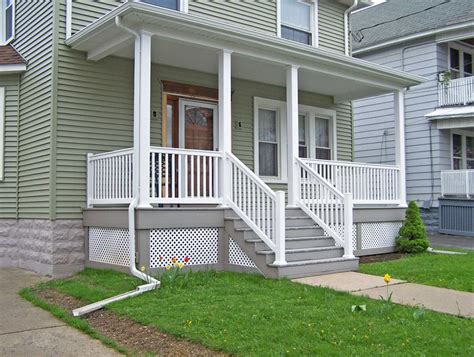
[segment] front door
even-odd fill
[[[216,141],[217,117],[217,105],[211,102],[205,102],[181,99],[179,102],[179,147],[187,149],[206,150],[212,151],[217,149]]]

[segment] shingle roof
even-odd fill
[[[22,64],[26,64],[26,62],[23,58],[12,46],[8,45],[4,46],[0,46],[0,65]]]
[[[472,20],[474,19],[474,0],[389,0],[386,2],[352,14],[352,19],[353,49],[356,50],[371,46],[401,37],[418,33]]]

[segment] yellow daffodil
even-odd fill
[[[170,265],[166,265],[165,269],[168,270],[172,269],[171,268],[171,266]]]
[[[140,270],[142,271],[140,272],[145,272],[146,268],[145,266],[142,266]]]
[[[391,280],[391,276],[389,274],[385,274],[384,276],[384,280],[386,284],[389,284]]]

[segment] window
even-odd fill
[[[279,28],[281,37],[290,40],[310,45],[315,43],[314,33],[315,25],[314,6],[312,1],[298,0],[280,0],[280,16],[281,20],[280,29]]]
[[[0,45],[4,45],[7,44],[13,40],[15,33],[15,0],[0,0],[1,4],[0,9],[1,9],[0,20]]]
[[[307,158],[308,152],[307,127],[306,129],[307,125],[306,115],[300,113],[299,118],[299,125],[298,129],[299,141],[299,157],[302,158]]]
[[[474,66],[472,60],[474,56],[474,51],[469,49],[466,47],[454,44],[449,46],[449,56],[448,61],[449,69],[451,73],[451,79],[455,79],[465,77],[469,77],[474,75]]]
[[[4,175],[4,157],[5,137],[5,88],[1,87],[0,88],[0,181],[3,181]]]
[[[278,177],[279,173],[278,166],[279,166],[278,149],[278,119],[277,121],[278,114],[277,110],[259,109],[258,112],[258,130],[259,172],[259,176],[274,177]]]
[[[184,11],[185,4],[184,3],[185,0],[141,0],[141,2],[169,9],[179,11]]]
[[[466,131],[460,131],[460,133],[452,133],[452,168],[455,170],[470,169],[474,169],[474,134],[470,134]]]

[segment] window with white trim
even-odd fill
[[[455,44],[451,44],[449,47],[448,65],[451,75],[451,79],[455,79],[465,77],[469,77],[474,75],[474,63],[473,65],[474,50],[468,48],[463,46],[458,46]]]
[[[0,45],[6,45],[14,39],[15,33],[15,0],[0,0],[0,8],[1,12],[0,17]]]
[[[299,157],[304,158],[313,158],[318,159],[331,160],[333,156],[332,153],[332,140],[333,142],[332,133],[332,125],[330,117],[320,117],[314,114],[310,115],[308,112],[307,114],[299,114]]]
[[[278,110],[270,109],[258,109],[258,144],[259,176],[268,177],[279,177],[279,172],[279,127]]]
[[[179,11],[187,12],[187,0],[138,0],[141,1],[141,2],[161,7],[168,9]]]
[[[3,181],[4,177],[4,157],[5,137],[5,89],[4,87],[0,87],[0,181]]]
[[[315,4],[309,0],[280,0],[280,20],[279,29],[281,37],[290,40],[310,45],[315,45]]]
[[[470,169],[474,169],[474,135],[467,135],[460,133],[454,132],[456,133],[452,133],[452,168],[455,170]]]

